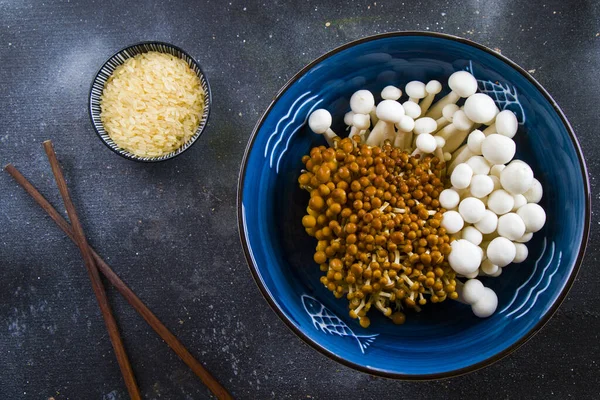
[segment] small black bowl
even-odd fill
[[[99,137],[111,150],[125,158],[136,161],[147,162],[155,162],[164,161],[175,157],[191,147],[204,131],[210,112],[212,101],[212,93],[206,76],[197,61],[181,48],[168,43],[151,41],[153,42],[143,42],[131,45],[117,52],[106,61],[94,77],[90,90],[89,101],[89,111],[92,123]],[[154,51],[173,55],[185,61],[198,76],[206,95],[199,125],[194,135],[177,150],[157,157],[142,157],[134,154],[116,145],[104,128],[100,115],[101,111],[100,100],[106,82],[116,68],[130,58],[149,51]]]

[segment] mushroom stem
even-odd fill
[[[471,130],[462,130],[456,132],[450,137],[446,141],[446,143],[444,147],[444,151],[451,153],[458,149],[467,137]]]
[[[440,82],[436,80],[433,80],[427,83],[426,88],[427,96],[423,99],[419,105],[421,108],[421,113],[423,114],[427,113],[428,110],[433,102],[436,95],[441,92],[442,86]]]
[[[425,116],[437,119],[442,116],[442,109],[447,105],[451,104],[455,104],[460,98],[460,96],[454,92],[450,92],[450,93],[431,106],[431,107]]]

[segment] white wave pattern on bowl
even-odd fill
[[[517,313],[522,310],[524,310],[513,319],[518,319],[522,317],[533,308],[540,295],[546,291],[550,285],[553,277],[558,271],[562,258],[562,252],[558,251],[557,260],[555,263],[553,261],[555,257],[555,245],[553,241],[547,248],[547,240],[544,238],[542,250],[540,256],[536,261],[531,275],[516,291],[512,301],[499,313],[501,314],[506,312],[513,308],[505,317],[509,317]],[[531,287],[522,301],[515,303],[522,289],[529,284],[536,274],[542,260],[546,254],[546,249],[548,249],[549,257],[536,283]],[[534,292],[533,299],[527,308],[525,308],[530,301]],[[546,278],[547,280],[543,287],[540,287]],[[550,267],[554,265],[555,267],[550,273]]]
[[[362,354],[364,354],[367,348],[375,339],[380,334],[366,335],[357,335],[348,327],[346,323],[337,316],[316,299],[304,293],[301,297],[304,308],[306,312],[311,318],[313,324],[316,329],[325,333],[342,337],[349,337],[353,338],[357,341]]]
[[[477,79],[478,85],[479,91],[488,95],[494,100],[500,110],[511,110],[515,114],[520,125],[524,125],[526,120],[524,109],[519,100],[516,88],[506,83],[504,84],[497,82],[481,80],[477,78],[471,61],[469,61],[469,66],[465,69],[469,72]]]
[[[269,165],[272,169],[274,165],[277,173],[279,172],[279,166],[282,159],[289,146],[289,144],[292,138],[306,123],[308,117],[312,112],[323,100],[323,98],[315,102],[307,112],[304,121],[295,128],[292,132],[288,133],[288,129],[293,125],[301,111],[304,107],[314,101],[319,96],[317,95],[311,96],[299,104],[299,102],[311,93],[310,91],[299,96],[284,116],[278,121],[274,132],[269,137],[265,146],[264,157],[269,159]],[[285,146],[278,155],[277,151],[278,147],[287,136]],[[294,113],[292,118],[283,128],[281,132],[279,132],[280,125],[289,119],[293,112]],[[269,156],[269,145],[274,138],[277,138],[272,147]],[[277,155],[277,160],[274,159]]]

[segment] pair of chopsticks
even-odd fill
[[[218,399],[234,399],[227,391],[189,352],[185,347],[161,322],[88,244],[69,192],[51,141],[45,141],[43,145],[49,161],[71,224],[67,222],[43,196],[11,163],[4,168],[25,190],[79,248],[81,253],[113,347],[128,391],[131,398],[136,400],[142,398],[138,387],[115,320],[100,277],[99,270],[132,306],[181,359],[201,380]]]

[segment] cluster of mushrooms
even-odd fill
[[[494,314],[498,301],[496,294],[477,280],[478,276],[498,277],[507,264],[523,262],[528,254],[526,243],[543,227],[547,215],[539,204],[543,193],[541,185],[526,162],[513,159],[517,148],[513,140],[519,123],[511,110],[500,111],[488,95],[477,92],[477,81],[468,71],[457,71],[448,78],[449,93],[434,103],[434,99],[442,90],[442,84],[434,79],[427,83],[412,81],[405,85],[406,101],[401,102],[402,90],[394,86],[384,87],[379,104],[369,90],[358,90],[350,99],[350,111],[343,116],[349,135],[343,139],[331,130],[332,116],[326,109],[315,110],[308,118],[310,130],[324,136],[329,146],[314,147],[302,160],[305,166],[298,182],[311,196],[302,223],[307,233],[318,240],[314,259],[324,273],[321,282],[339,298],[345,296],[349,302],[350,315],[366,328],[371,323],[366,314],[373,306],[398,324],[405,323],[405,308],[419,310],[422,305],[441,302],[448,298],[470,304],[474,315],[484,318]]]

